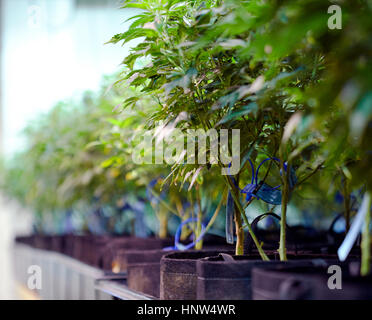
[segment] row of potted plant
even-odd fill
[[[167,170],[166,166],[137,165],[129,160],[130,152],[121,143],[129,144],[130,139],[144,119],[140,112],[122,111],[113,119],[112,112],[124,91],[107,93],[107,87],[101,93],[86,95],[82,102],[76,105],[70,101],[58,105],[26,130],[28,148],[17,156],[7,172],[4,189],[36,213],[34,236],[17,240],[40,249],[54,250],[110,272],[127,273],[129,287],[133,289],[155,297],[170,298],[212,298],[215,292],[219,292],[220,298],[251,298],[250,287],[243,285],[237,296],[209,289],[204,295],[197,290],[198,278],[196,267],[199,259],[210,256],[213,262],[221,252],[232,255],[234,251],[233,245],[228,245],[222,237],[213,237],[210,233],[212,225],[216,234],[224,231],[224,217],[220,213],[229,209],[227,196],[216,180],[206,176],[200,181],[196,181],[198,187],[193,194],[173,185],[159,189],[165,178],[160,178]],[[334,252],[326,234],[313,235],[314,230],[306,228],[289,234],[288,246],[297,255],[305,250]],[[275,249],[279,237],[274,228],[269,235],[257,227],[258,222],[266,216],[280,218],[273,213],[258,216],[252,223],[252,229],[266,249]],[[259,255],[247,241],[245,251],[247,257],[233,258],[220,264],[223,269],[236,265],[235,270],[241,270],[240,260],[248,259],[248,264],[259,265]],[[176,230],[172,225],[172,215],[182,222]],[[94,170],[94,179],[87,182],[81,180]],[[197,229],[196,221],[200,221],[202,238]],[[239,282],[240,272],[232,283]],[[279,258],[275,255],[270,255],[271,261]],[[317,238],[321,245],[313,243]],[[156,216],[160,222],[153,222]],[[146,107],[152,106],[147,102]]]
[[[143,39],[124,60],[124,65],[131,71],[123,73],[122,80],[141,90],[144,96],[149,95],[157,98],[159,110],[150,117],[149,129],[155,125],[153,120],[161,120],[168,135],[175,129],[182,130],[239,129],[241,136],[240,169],[237,174],[219,176],[228,189],[226,215],[227,239],[231,238],[233,228],[229,228],[234,217],[236,237],[236,256],[244,253],[244,228],[248,232],[262,260],[270,260],[257,237],[247,216],[251,204],[260,200],[272,205],[266,211],[271,212],[280,203],[280,238],[278,251],[281,261],[287,261],[288,232],[287,221],[288,202],[303,191],[314,192],[311,188],[324,188],[328,194],[341,195],[347,237],[337,253],[344,260],[360,230],[362,230],[360,275],[367,276],[371,269],[370,190],[370,171],[371,157],[368,136],[371,127],[370,66],[369,16],[372,9],[368,1],[359,1],[355,4],[342,3],[343,23],[341,31],[330,27],[329,5],[323,1],[311,0],[299,3],[291,1],[210,1],[124,1],[124,8],[137,8],[141,10],[128,30],[113,37],[111,43],[125,43],[136,38]],[[191,184],[199,176],[211,175],[209,166],[197,163],[191,165],[181,160],[175,163],[170,174],[173,182],[189,180]],[[272,168],[279,167],[279,195],[274,192]],[[351,221],[358,207],[354,190],[358,190],[363,199],[351,229]],[[264,161],[271,162],[265,174],[257,180],[258,170]],[[135,108],[136,101],[125,100],[124,104]],[[200,152],[213,153],[212,144]],[[223,167],[220,160],[214,166]],[[168,283],[178,283],[172,278]]]
[[[147,245],[127,246],[127,238],[112,239],[102,247],[108,253],[108,266],[128,273],[128,283],[133,289],[166,299],[208,298],[290,298],[288,289],[299,283],[301,289],[294,298],[322,298],[325,291],[311,285],[324,276],[325,266],[339,261],[335,253],[345,239],[355,239],[364,224],[361,245],[345,240],[342,252],[352,260],[361,260],[360,266],[354,261],[340,265],[350,276],[350,286],[363,288],[354,295],[363,295],[369,284],[371,240],[370,222],[371,158],[369,136],[371,115],[370,82],[370,4],[364,0],[355,4],[341,3],[345,19],[342,30],[328,29],[328,4],[318,0],[308,0],[298,3],[291,1],[239,1],[235,0],[181,1],[144,0],[123,2],[123,7],[140,9],[128,30],[113,37],[110,43],[127,42],[136,38],[142,39],[124,60],[125,67],[116,84],[77,106],[58,106],[47,116],[45,124],[28,128],[29,147],[14,160],[6,184],[8,191],[34,210],[41,222],[36,226],[45,228],[51,220],[59,226],[75,223],[75,232],[88,229],[92,233],[128,233],[144,236],[157,234],[163,240],[149,251]],[[213,142],[202,144],[198,136],[192,137],[198,155],[209,159],[208,163],[186,162],[183,154],[171,163],[156,160],[156,156],[168,146],[169,158],[178,153],[171,139],[178,135],[189,137],[190,130],[214,131],[221,146],[224,130],[240,132],[238,171],[232,173],[232,163],[213,158]],[[302,226],[295,227],[287,222],[291,211],[302,217]],[[311,216],[312,224],[330,229],[322,232],[305,226],[305,213]],[[225,235],[227,244],[205,238],[210,232]],[[264,279],[283,274],[283,281],[271,287]],[[340,212],[345,222],[345,230],[336,231],[337,219]],[[134,154],[143,159],[150,154],[151,164],[134,162]],[[151,145],[143,145],[143,137],[153,131]],[[279,230],[259,227],[266,221],[274,227],[279,222]],[[285,282],[288,277],[297,274],[300,269],[296,284]],[[221,148],[225,156],[233,162],[233,151]],[[323,258],[323,266],[313,267],[314,257]],[[360,281],[351,270],[354,265],[364,278]],[[350,227],[360,219],[359,228]],[[308,277],[306,271],[312,268],[314,272]]]

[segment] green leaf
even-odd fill
[[[243,116],[251,113],[255,113],[258,109],[258,107],[257,103],[253,102],[252,102],[245,106],[244,106],[238,110],[236,110],[230,113],[225,116],[219,121],[217,125],[219,125],[223,124],[227,122],[233,121]]]

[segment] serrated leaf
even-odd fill
[[[247,105],[243,107],[238,110],[232,112],[228,114],[219,121],[217,125],[220,125],[230,121],[233,121],[245,115],[256,112],[258,109],[258,105],[254,102],[252,102]]]

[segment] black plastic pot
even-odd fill
[[[93,243],[94,243],[94,236],[90,235],[74,235],[71,237],[72,245],[72,257],[80,261],[87,263],[89,262],[89,258],[91,254],[93,254],[92,250],[88,244]]]
[[[233,251],[222,251],[224,250],[214,251],[205,249],[200,251],[187,251],[171,253],[166,255],[161,258],[160,277],[160,299],[171,300],[195,300],[197,297],[197,277],[196,268],[197,260],[205,257],[216,256],[221,253],[233,254]]]
[[[18,243],[26,245],[33,246],[34,244],[34,236],[32,235],[28,235],[30,236],[16,236],[14,240],[17,244]]]
[[[67,234],[64,236],[65,240],[64,241],[65,243],[62,254],[63,253],[64,254],[72,257],[74,253],[74,249],[75,239],[78,237],[75,235],[71,234]]]
[[[161,249],[170,245],[172,241],[170,239],[148,238],[124,237],[117,238],[111,239],[101,246],[98,249],[94,265],[105,270],[112,271],[114,266],[119,266],[119,270],[122,272],[126,272],[125,258],[123,258],[128,250],[152,250]]]
[[[51,250],[52,248],[52,236],[46,235],[34,235],[33,238],[33,247],[44,250]]]
[[[170,251],[166,251],[162,249],[156,250],[122,250],[119,255],[120,257],[120,271],[127,271],[127,281],[129,288],[155,297],[159,299],[160,293],[160,261],[163,256],[176,251],[174,250]],[[225,239],[223,238],[211,235],[205,235],[203,247],[209,251],[228,250],[232,250],[234,246],[225,244]]]
[[[222,254],[216,257],[209,257],[201,259],[197,261],[197,274],[198,278],[197,289],[197,299],[206,300],[234,300],[251,299],[251,281],[253,268],[268,267],[273,267],[278,265],[311,266],[321,265],[326,266],[339,263],[336,255],[326,254],[310,254],[306,253],[288,254],[288,261],[284,262],[279,261],[279,254],[276,252],[266,252],[271,261],[262,261],[261,257],[257,254],[238,256],[233,256]]]
[[[144,242],[142,243],[146,245],[145,247],[141,244],[136,247],[129,247],[116,249],[116,251],[114,254],[114,261],[117,267],[116,269],[121,272],[127,272],[127,264],[130,259],[130,263],[136,263],[136,259],[138,259],[138,262],[158,262],[160,265],[160,260],[161,256],[171,252],[169,251],[164,251],[163,248],[173,246],[174,240],[169,238],[165,239],[159,239],[149,238],[151,243],[148,244]],[[225,239],[221,237],[211,235],[206,235],[204,238],[203,247],[209,250],[225,250],[229,251],[234,249],[234,245],[230,245],[226,243]],[[159,253],[151,252],[154,250],[158,250]],[[128,252],[131,255],[128,258]],[[149,255],[151,256],[147,256],[150,249]],[[191,248],[189,251],[193,251]],[[141,257],[142,254],[145,257]]]
[[[90,263],[92,259],[91,257],[94,253],[95,247],[92,247],[98,236],[90,235],[85,235],[67,234],[63,236],[61,252],[62,253],[82,262],[86,263]]]
[[[55,252],[62,253],[64,252],[65,242],[65,236],[61,235],[56,235],[51,237],[51,250]]]
[[[92,237],[87,237],[83,239],[83,251],[84,253],[83,258],[84,262],[91,265],[100,268],[108,267],[106,268],[109,269],[109,266],[104,266],[105,262],[104,257],[109,254],[109,253],[107,248],[112,241],[116,240],[109,236],[90,236]],[[123,238],[119,238],[123,241]],[[119,243],[118,239],[116,243]]]
[[[220,256],[203,258],[197,261],[197,300],[242,300],[251,299],[251,274],[252,268],[264,264],[282,263],[278,261],[262,261],[259,255],[254,254],[249,256],[232,256],[224,254],[218,255]]]
[[[362,277],[353,275],[350,271],[349,264],[340,264],[342,272],[342,285],[341,289],[333,288],[329,288],[328,284],[329,278],[332,274],[327,273],[328,267],[290,266],[283,266],[279,265],[274,268],[254,268],[252,272],[252,297],[256,300],[343,300],[372,299],[372,277]]]
[[[161,249],[159,250],[133,250],[127,251],[125,255],[123,255],[125,262],[127,273],[127,284],[130,289],[158,298],[160,295],[160,261],[163,256],[170,253],[170,251],[165,251]]]

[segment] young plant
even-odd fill
[[[159,101],[160,109],[150,118],[154,121],[163,120],[166,125],[175,125],[182,130],[193,129],[201,129],[206,131],[215,127],[227,112],[223,111],[212,112],[219,98],[226,93],[226,89],[231,84],[220,82],[224,77],[223,73],[231,73],[231,69],[219,70],[218,61],[210,51],[202,49],[195,51],[188,48],[189,44],[197,40],[200,36],[198,25],[209,21],[209,17],[205,18],[201,12],[204,4],[206,8],[212,8],[219,2],[215,1],[188,1],[184,2],[176,1],[148,1],[138,4],[126,0],[123,7],[137,7],[146,11],[139,15],[127,32],[114,36],[111,42],[127,41],[139,37],[145,37],[144,41],[136,47],[132,49],[132,53],[123,61],[132,71],[124,77],[129,80],[131,85],[141,87],[143,92],[153,95]],[[179,177],[181,170],[184,180],[189,179],[191,187],[204,169],[204,165],[184,166],[181,162],[172,172]],[[238,238],[242,239],[243,232],[240,214],[245,218],[248,228],[250,227],[238,198],[238,193],[227,176],[223,176],[223,180],[231,190],[240,215],[236,217]],[[144,56],[148,56],[150,63],[136,70],[135,60]],[[250,228],[251,234],[263,258],[267,258]],[[237,253],[242,254],[242,242],[238,242]],[[220,57],[224,62],[230,64],[227,57]],[[186,119],[179,122],[181,116],[186,115]],[[209,150],[203,150],[206,154]]]

